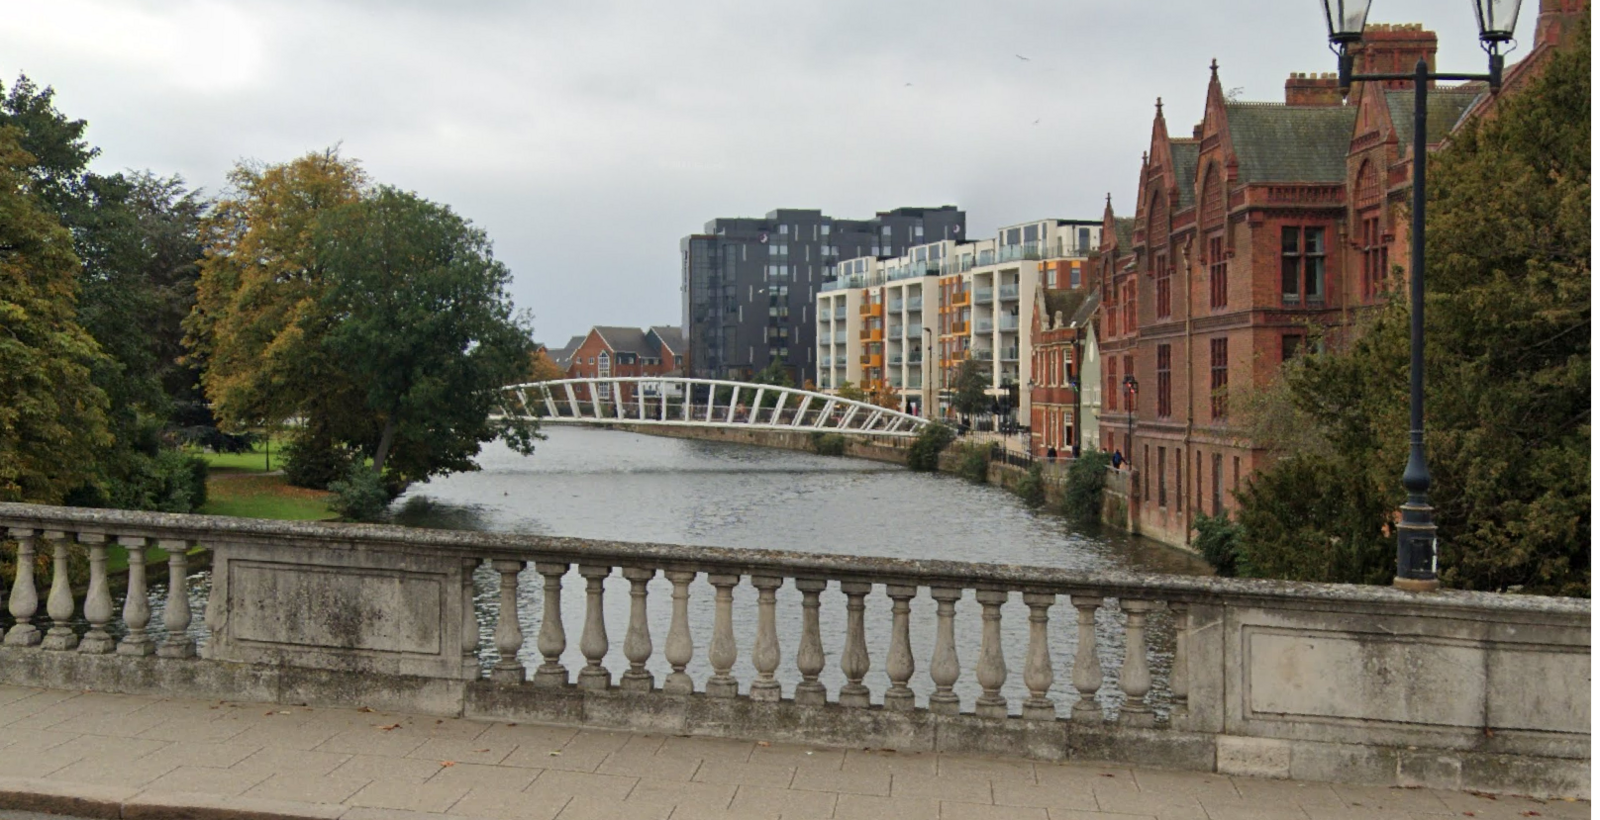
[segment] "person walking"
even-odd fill
[[[1119,448],[1114,451],[1111,461],[1114,468],[1120,470],[1125,460]]]

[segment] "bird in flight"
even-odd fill
[[[913,85],[912,83],[908,82],[904,83],[905,87],[912,87]]]
[[[1030,58],[1024,56],[1019,54],[1016,54],[1017,59],[1024,61],[1031,61]]]
[[[1035,125],[1039,124],[1041,120],[1037,119],[1032,123]]]

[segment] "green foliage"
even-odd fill
[[[842,434],[815,432],[811,436],[811,440],[814,451],[820,455],[833,456],[841,456],[845,454],[847,441]]]
[[[0,122],[0,397],[0,500],[59,504],[73,488],[93,479],[97,455],[112,442],[106,419],[106,393],[94,383],[91,371],[106,362],[97,345],[76,317],[79,261],[73,251],[71,235],[34,195],[36,160],[19,146],[19,131]]]
[[[1109,453],[1099,450],[1084,450],[1068,469],[1062,503],[1062,513],[1076,523],[1098,522],[1100,517],[1107,470],[1111,460]]]
[[[283,469],[287,483],[293,486],[311,489],[326,489],[336,480],[349,473],[353,460],[349,452],[321,427],[309,427],[298,431],[283,449],[281,456]]]
[[[952,407],[963,416],[969,416],[983,412],[991,407],[992,400],[985,392],[990,384],[989,374],[984,364],[974,359],[962,360],[953,379],[952,388],[954,392]]]
[[[1495,118],[1469,123],[1430,161],[1426,335],[1426,444],[1444,585],[1460,588],[1588,595],[1590,584],[1590,40],[1585,25],[1568,50],[1553,54],[1541,76],[1499,102]],[[1296,403],[1330,445],[1324,450],[1288,452],[1240,493],[1239,572],[1311,580],[1383,583],[1393,576],[1395,551],[1391,525],[1404,493],[1399,480],[1407,455],[1409,300],[1395,297],[1346,351],[1310,357],[1285,379]]]
[[[944,449],[956,439],[956,431],[947,424],[935,423],[924,426],[908,448],[907,466],[913,471],[926,472],[937,472],[939,468],[939,458]]]
[[[379,520],[387,510],[392,498],[381,472],[362,464],[354,464],[345,476],[329,483],[328,488],[333,494],[328,502],[329,508],[345,520],[369,522]]]
[[[849,381],[845,381],[839,385],[835,392],[840,398],[850,400],[864,402],[870,401],[870,397],[867,392]]]
[[[1033,463],[1018,481],[1013,489],[1026,505],[1036,509],[1044,506],[1046,502],[1046,486],[1043,474],[1043,466],[1038,463]]]
[[[1229,519],[1226,513],[1219,516],[1208,516],[1202,512],[1197,514],[1194,525],[1197,534],[1192,546],[1214,567],[1217,575],[1229,577],[1237,575],[1238,545],[1241,527]]]
[[[968,442],[956,446],[955,452],[954,469],[955,474],[971,482],[980,484],[987,483],[990,458],[990,446],[984,443]]]
[[[751,383],[788,387],[794,387],[794,382],[790,370],[781,359],[775,359],[766,367],[751,378]],[[764,395],[760,404],[760,409],[768,409],[776,406],[779,399],[779,393],[771,392]]]

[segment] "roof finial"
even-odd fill
[[[1112,200],[1112,196],[1110,192],[1106,193],[1106,203],[1108,208],[1111,207]]]
[[[1156,100],[1156,112],[1158,116],[1162,116],[1162,109],[1163,105],[1161,97],[1158,96]]]
[[[1217,79],[1218,67],[1217,60],[1213,57],[1210,64],[1210,69],[1213,81]]]

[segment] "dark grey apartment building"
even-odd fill
[[[865,256],[896,257],[912,246],[942,239],[964,239],[965,212],[948,205],[930,208],[904,207],[882,212],[867,220],[836,219],[816,210],[778,209],[761,218],[718,218],[707,223],[704,232],[681,239],[683,325],[688,347],[688,375],[710,378],[746,378],[777,360],[784,361],[797,385],[816,378],[816,296],[823,283],[834,280],[838,261]]]

